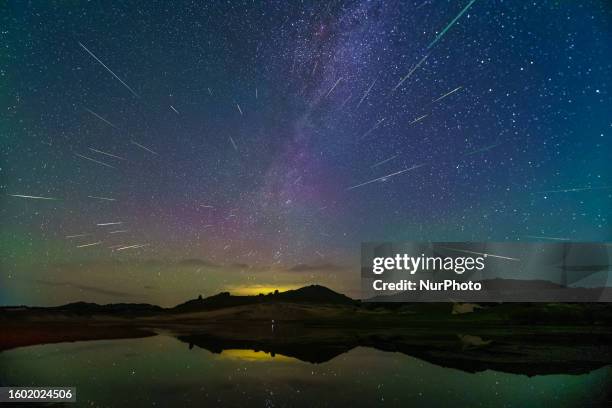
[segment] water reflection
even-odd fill
[[[586,333],[578,331],[533,330],[529,328],[515,328],[511,330],[495,328],[485,330],[481,333],[459,333],[452,329],[419,328],[387,330],[350,330],[346,329],[289,327],[285,326],[283,331],[271,333],[244,328],[238,333],[234,331],[226,332],[217,327],[209,328],[204,331],[176,334],[177,339],[187,344],[189,349],[199,348],[218,354],[226,353],[230,350],[252,350],[257,353],[258,359],[279,355],[311,363],[325,363],[358,347],[366,347],[382,351],[397,352],[444,367],[453,368],[472,373],[488,370],[528,375],[561,374],[584,374],[608,365],[612,362],[612,340],[609,335]]]
[[[482,406],[539,407],[549,404],[556,406],[583,406],[586,400],[589,406],[602,406],[611,382],[611,368],[605,367],[580,375],[547,375],[531,377],[488,370],[472,374],[455,369],[441,367],[399,352],[386,352],[367,347],[355,347],[326,362],[315,364],[260,350],[223,349],[219,354],[197,347],[193,348],[171,336],[161,335],[148,338],[67,343],[19,348],[0,353],[0,382],[4,385],[72,385],[77,387],[77,406],[238,406],[337,406],[341,404],[356,406],[390,405],[395,406]]]
[[[288,362],[299,362],[297,359],[272,352],[268,352],[252,350],[248,349],[228,349],[224,350],[220,353],[220,357],[224,359],[237,360],[242,360],[251,362],[256,361],[268,361],[270,360]]]

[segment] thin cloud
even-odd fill
[[[186,266],[208,267],[217,267],[221,266],[211,261],[205,259],[195,258],[188,258],[190,259],[185,259],[178,262],[179,265]]]
[[[307,272],[328,271],[342,271],[347,269],[346,266],[329,263],[323,263],[321,264],[298,264],[290,268],[289,267],[289,271],[294,272]]]
[[[55,287],[68,287],[77,289],[101,295],[123,298],[128,297],[134,297],[138,296],[137,294],[120,291],[93,286],[63,281],[51,281],[39,279],[33,281],[43,285]]]

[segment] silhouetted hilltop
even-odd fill
[[[282,302],[305,303],[343,305],[354,305],[356,301],[346,296],[321,285],[311,285],[297,289],[284,292],[276,292],[265,295],[261,294],[256,296],[236,296],[232,295],[228,292],[224,292],[205,298],[197,298],[178,305],[171,309],[172,312],[177,312],[181,313],[205,310],[210,310],[252,304]]]
[[[224,308],[229,307],[239,306],[247,304],[254,303],[255,296],[233,296],[228,292],[221,292],[221,293],[205,298],[200,297],[196,299],[193,299],[178,305],[170,309],[169,311],[181,313]]]
[[[319,303],[331,304],[343,304],[350,305],[355,304],[356,301],[342,294],[340,294],[326,287],[319,285],[311,285],[297,289],[279,293],[274,298],[286,301]]]

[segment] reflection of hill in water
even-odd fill
[[[220,354],[223,359],[234,360],[247,361],[251,362],[258,361],[269,361],[273,360],[277,362],[295,362],[300,361],[295,358],[272,352],[267,352],[259,350],[243,349],[223,349]]]
[[[189,344],[189,348],[197,347],[205,349],[213,353],[220,354],[226,350],[240,349],[245,350],[252,350],[256,352],[263,352],[273,356],[277,354],[293,358],[310,363],[322,363],[330,360],[341,354],[346,352],[357,346],[357,344],[339,344],[322,342],[311,344],[301,344],[285,340],[281,342],[261,340],[237,340],[218,338],[207,335],[186,335],[176,337],[181,341]]]
[[[274,333],[262,337],[261,332],[249,334],[248,328],[239,335],[230,332],[226,337],[217,329],[206,332],[179,334],[176,339],[188,344],[190,349],[197,347],[222,355],[225,350],[249,350],[266,353],[272,360],[275,355],[290,357],[309,363],[324,363],[357,347],[367,347],[389,352],[398,352],[444,367],[453,368],[472,373],[489,370],[529,375],[562,374],[583,374],[612,363],[612,334],[579,333],[563,333],[552,330],[521,330],[487,329],[478,335],[458,333],[454,331],[422,329],[390,331],[320,329],[310,330],[286,327],[284,331],[292,334]]]

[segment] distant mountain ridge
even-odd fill
[[[143,303],[119,303],[99,305],[101,304],[80,301],[59,306],[47,307],[12,306],[6,307],[0,307],[0,312],[4,311],[8,312],[15,311],[50,312],[55,312],[68,315],[81,315],[108,314],[130,316],[136,316],[163,312],[165,309],[159,306]]]
[[[232,295],[228,292],[222,292],[205,298],[201,297],[187,301],[170,308],[165,308],[155,305],[143,303],[120,303],[100,305],[96,303],[82,302],[75,302],[59,306],[49,307],[36,307],[22,306],[0,307],[0,312],[30,311],[35,312],[57,312],[72,315],[110,314],[128,316],[148,315],[166,312],[173,313],[185,313],[262,303],[277,303],[281,302],[340,305],[353,305],[359,302],[321,285],[310,285],[298,289],[272,293],[266,295],[240,296]]]

